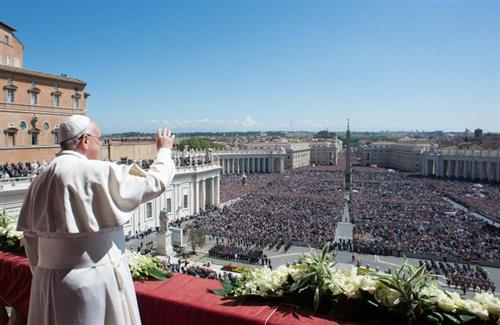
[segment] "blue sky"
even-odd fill
[[[480,127],[487,131],[500,132],[500,1],[494,1],[241,1],[43,1],[1,0],[0,19],[18,30],[17,35],[25,45],[25,68],[60,74],[64,73],[85,81],[89,94],[89,115],[101,125],[104,132],[150,131],[159,126],[170,126],[174,131],[317,130],[343,130],[348,117],[354,130],[461,130]]]

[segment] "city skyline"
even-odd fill
[[[366,2],[358,3],[334,2],[244,2],[198,2],[184,3],[117,1],[104,2],[52,1],[41,3],[30,1],[4,1],[0,6],[3,21],[17,29],[16,35],[25,45],[25,68],[59,74],[64,73],[87,82],[90,95],[88,114],[101,125],[104,133],[135,131],[150,132],[158,127],[169,126],[176,132],[259,131],[295,131],[344,130],[346,118],[352,118],[354,131],[438,130],[453,131],[481,128],[486,132],[500,132],[500,4],[496,2],[412,2],[408,3]]]

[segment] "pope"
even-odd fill
[[[158,131],[156,140],[157,158],[146,172],[137,165],[118,165],[108,161],[100,161],[101,133],[97,124],[86,116],[74,115],[63,121],[59,127],[59,137],[61,150],[42,173],[34,179],[25,198],[18,221],[18,230],[23,231],[26,244],[25,248],[33,275],[28,320],[28,324],[55,325],[141,324],[136,296],[125,253],[125,240],[123,226],[130,218],[133,212],[141,203],[149,201],[162,194],[174,177],[175,167],[171,157],[171,150],[175,136],[167,129]]]

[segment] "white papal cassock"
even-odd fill
[[[138,207],[140,203],[148,201],[160,195],[172,180],[175,173],[175,165],[171,158],[171,149],[161,148],[158,157],[147,172],[133,164],[128,166],[90,159],[74,151],[61,151],[44,172],[35,178],[29,189],[19,216],[18,229],[24,232],[26,240],[26,250],[33,276],[28,321],[29,325],[58,325],[141,324],[135,292],[125,253],[125,241],[122,226],[130,219],[132,211]]]

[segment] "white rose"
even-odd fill
[[[370,293],[374,293],[376,289],[377,285],[377,282],[370,277],[368,276],[361,276],[360,278],[359,288],[364,291],[366,291]]]
[[[437,296],[437,303],[438,307],[445,311],[450,312],[455,312],[458,306],[455,304],[455,300],[454,299],[449,297],[445,294],[444,293]]]
[[[344,293],[343,292],[341,288],[338,284],[334,283],[333,283],[329,285],[328,288],[334,296]]]
[[[480,303],[487,308],[488,312],[492,314],[493,315],[500,316],[500,299],[496,298],[493,294],[489,293],[479,293],[481,294],[476,294],[473,300],[479,303]]]
[[[352,299],[356,299],[361,297],[361,294],[359,290],[360,288],[360,282],[357,276],[348,276],[343,278],[343,279],[340,283],[340,285],[344,291],[344,293],[348,298]]]
[[[486,320],[488,317],[488,310],[481,304],[473,300],[467,299],[463,300],[462,300],[461,304],[460,308],[461,307],[483,320]]]
[[[244,294],[257,294],[257,286],[255,282],[251,281],[250,281],[245,284]]]
[[[290,267],[289,269],[289,273],[292,277],[294,281],[297,281],[303,276],[304,272],[302,269],[294,267]]]

